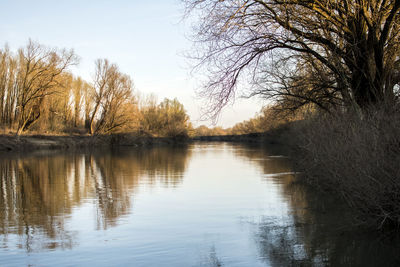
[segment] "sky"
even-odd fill
[[[183,7],[179,0],[154,0],[150,1],[130,0],[22,0],[0,0],[2,14],[0,18],[0,46],[7,44],[11,50],[15,50],[27,44],[29,38],[36,42],[51,47],[73,49],[80,58],[80,64],[70,71],[90,82],[94,72],[94,61],[99,58],[106,58],[117,64],[122,72],[130,75],[135,84],[135,89],[142,94],[155,94],[160,102],[165,98],[176,98],[183,104],[195,126],[203,125],[212,126],[211,121],[202,121],[202,100],[197,97],[195,92],[200,87],[200,82],[196,76],[191,75],[188,60],[182,55],[192,47],[188,37],[191,33],[189,23],[182,21]],[[226,107],[219,117],[217,125],[224,127],[230,127],[237,123],[252,117],[262,108],[262,101],[255,99],[237,99],[233,104]]]

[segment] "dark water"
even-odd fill
[[[27,155],[3,155],[0,159],[0,266],[327,266],[399,266],[400,242],[348,226],[347,213],[337,201],[311,191],[293,182],[293,173],[286,158],[277,153],[256,147],[221,143],[211,144],[202,143],[183,147],[170,147],[64,154],[55,152]]]

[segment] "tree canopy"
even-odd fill
[[[201,93],[211,99],[211,112],[216,115],[234,96],[240,82],[245,81],[252,85],[248,96],[261,95],[285,103],[293,110],[309,103],[324,110],[339,106],[353,107],[362,110],[372,105],[393,105],[397,99],[397,85],[400,80],[399,70],[400,0],[302,0],[184,0],[186,7],[186,14],[195,18],[194,34],[196,53],[190,56],[196,59],[197,67],[208,74],[204,89]]]

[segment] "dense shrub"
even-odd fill
[[[333,116],[317,116],[295,125],[293,134],[296,145],[299,149],[293,155],[305,181],[323,189],[340,195],[354,209],[356,217],[363,223],[377,225],[381,227],[392,225],[396,227],[400,226],[400,114],[395,111],[385,111],[373,109],[361,116],[351,113],[340,113]]]

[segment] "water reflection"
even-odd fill
[[[50,153],[0,157],[0,258],[7,257],[6,266],[35,265],[56,265],[61,258],[66,258],[58,265],[90,265],[187,266],[388,266],[399,265],[400,242],[380,238],[376,235],[352,227],[346,209],[335,200],[295,182],[290,163],[279,150],[263,149],[259,146],[221,143],[205,144],[201,143],[185,147],[158,147],[146,149],[124,149],[70,154]]]
[[[219,267],[224,266],[224,265],[219,258],[216,251],[215,245],[212,245],[208,253],[208,255],[204,256],[199,265],[200,266],[215,267]]]
[[[356,227],[353,223],[350,212],[338,199],[315,192],[301,184],[293,183],[283,183],[283,189],[291,208],[291,220],[282,225],[276,224],[272,225],[267,219],[260,223],[256,239],[259,245],[262,258],[267,259],[272,266],[375,266],[399,266],[399,259],[400,244],[396,237],[389,238],[377,233]],[[288,177],[286,181],[293,180],[293,177]]]
[[[268,175],[270,174],[274,177],[281,174],[292,173],[292,166],[289,160],[285,155],[285,151],[279,149],[279,146],[269,146],[266,148],[258,144],[254,144],[251,143],[247,144],[232,144],[234,155],[248,161],[261,167],[264,175]]]
[[[291,167],[288,160],[283,157],[277,157],[272,155],[280,155],[280,151],[276,150],[271,155],[271,148],[261,149],[251,146],[246,149],[236,149],[236,154],[258,164],[263,169],[264,179],[279,185],[280,190],[283,197],[290,207],[288,219],[272,220],[270,216],[265,216],[258,225],[258,229],[255,233],[255,239],[259,247],[260,257],[267,265],[275,266],[400,266],[400,240],[398,236],[390,237],[365,229],[358,228],[352,219],[351,212],[336,196],[329,196],[329,192],[324,193],[318,192],[296,181],[294,173],[290,173]]]
[[[96,208],[97,229],[106,229],[117,224],[119,218],[131,211],[132,201],[131,197],[140,183],[145,183],[150,186],[161,184],[166,187],[177,186],[182,180],[183,174],[190,156],[190,151],[185,147],[157,147],[148,149],[124,150],[87,153],[58,154],[56,153],[25,156],[8,154],[0,158],[0,235],[1,239],[0,248],[7,248],[9,243],[17,243],[17,247],[25,249],[29,252],[45,249],[70,248],[74,245],[75,233],[68,230],[66,226],[66,220],[73,210],[88,202],[94,203]]]

